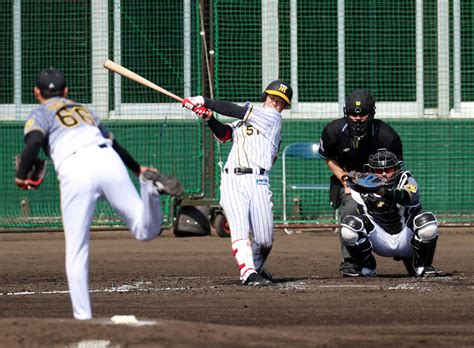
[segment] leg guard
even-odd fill
[[[360,274],[366,276],[375,276],[376,272],[376,261],[372,253],[372,246],[370,241],[367,237],[366,226],[365,220],[367,220],[367,224],[372,231],[373,226],[365,216],[358,217],[349,215],[344,218],[341,224],[341,235],[348,251],[352,258],[360,269]]]
[[[432,266],[434,256],[438,238],[438,230],[436,217],[431,212],[424,212],[414,217],[413,224],[414,235],[411,240],[410,243],[415,252],[415,254],[412,260],[404,260],[405,267],[406,267],[409,274],[416,276],[422,276],[432,274],[439,274],[441,271]]]
[[[429,241],[435,239],[438,235],[438,227],[436,217],[430,212],[427,212],[416,215],[413,221],[413,229],[415,233],[419,240],[424,241]]]

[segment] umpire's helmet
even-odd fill
[[[389,178],[387,178],[387,186],[393,186],[398,183],[399,178],[401,173],[401,169],[403,165],[403,161],[399,161],[396,155],[384,148],[377,149],[377,153],[369,156],[368,163],[366,166],[367,171],[375,174],[379,174],[385,175],[393,171],[393,175]]]
[[[261,98],[261,102],[264,102],[266,100],[267,94],[275,95],[280,97],[285,100],[288,105],[290,105],[293,94],[293,91],[290,85],[286,82],[278,80],[274,80],[276,81],[271,82],[263,92]]]
[[[36,87],[40,90],[41,94],[44,98],[50,98],[56,96],[63,96],[66,83],[64,75],[61,71],[54,68],[48,68],[40,71],[37,77],[36,82]]]
[[[375,115],[375,100],[373,96],[367,91],[363,89],[358,89],[351,93],[346,99],[344,110],[344,116],[348,124],[351,135],[359,140],[366,136],[368,132],[369,127],[373,120]],[[361,122],[360,120],[356,121],[352,121],[348,115],[357,116],[369,116],[367,121]]]

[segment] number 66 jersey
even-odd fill
[[[80,149],[91,145],[112,144],[111,140],[107,139],[108,133],[107,129],[100,125],[100,121],[96,114],[84,106],[73,101],[62,97],[53,97],[32,110],[25,123],[24,132],[25,138],[31,131],[38,131],[42,132],[47,140],[45,151],[52,159],[57,170],[63,161],[65,159]]]

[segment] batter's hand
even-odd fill
[[[195,108],[199,106],[204,105],[204,98],[201,96],[198,96],[194,97],[189,97],[183,100],[182,102],[182,106],[192,111],[194,111]]]
[[[206,121],[212,116],[212,111],[206,108],[206,107],[202,105],[200,106],[196,106],[194,110],[193,110],[199,118],[200,117]]]

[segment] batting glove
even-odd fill
[[[193,111],[195,112],[197,116],[202,118],[202,119],[207,121],[212,115],[212,111],[208,109],[203,105],[199,105],[201,106],[196,106]]]
[[[195,97],[189,97],[185,99],[182,101],[182,105],[183,107],[193,111],[196,106],[204,105],[204,98],[201,96],[197,96]]]

